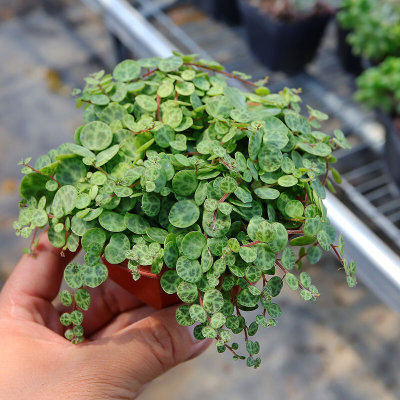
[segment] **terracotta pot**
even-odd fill
[[[160,274],[155,274],[151,272],[151,266],[139,266],[139,271],[141,278],[137,281],[133,281],[131,273],[127,266],[128,262],[127,260],[118,265],[109,264],[103,257],[103,262],[106,266],[108,270],[110,278],[119,285],[130,292],[146,304],[147,304],[156,309],[161,309],[181,302],[181,301],[176,294],[172,295],[165,293],[161,287],[160,282],[161,276],[167,269],[164,267]]]

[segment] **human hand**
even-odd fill
[[[176,306],[157,311],[142,303],[132,295],[109,280],[95,290],[90,290],[92,299],[90,311],[85,314],[83,326],[88,340],[75,346],[63,337],[64,328],[59,321],[59,315],[64,311],[55,309],[52,303],[59,290],[65,266],[70,262],[74,255],[69,253],[64,257],[59,256],[60,250],[55,248],[48,242],[47,235],[42,235],[36,250],[36,258],[24,255],[5,285],[0,295],[0,337],[2,341],[0,351],[0,399],[14,400],[18,399],[45,400],[49,399],[78,400],[116,400],[136,398],[146,384],[172,367],[201,353],[208,347],[209,341],[200,342],[194,339],[190,329],[178,325],[175,319]]]

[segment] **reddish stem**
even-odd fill
[[[241,246],[242,247],[251,247],[260,243],[262,242],[259,240],[258,240]]]
[[[302,234],[305,232],[302,230],[287,230],[288,235],[298,234]]]
[[[157,93],[157,112],[156,110],[157,120],[160,121],[161,121],[160,106],[161,102],[161,98]]]
[[[239,77],[239,76],[229,73],[225,71],[219,70],[215,68],[208,66],[196,63],[184,63],[184,65],[196,66],[196,67],[208,70],[228,76],[229,78],[236,79],[241,82],[248,85],[255,87],[257,87],[257,85],[256,84],[252,82]]]
[[[329,171],[329,166],[328,159],[329,158],[325,157],[326,167],[326,171],[322,181],[322,182],[323,187],[326,183]]]
[[[335,247],[332,243],[331,245],[331,249],[332,248],[335,254],[342,265],[343,265],[343,259],[337,249],[336,246]]]
[[[27,164],[22,164],[25,166],[29,168],[34,172],[47,177],[49,178],[58,184],[59,187],[63,186],[54,178],[50,176],[44,174],[38,170]]]

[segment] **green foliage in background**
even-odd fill
[[[161,284],[166,294],[176,293],[184,304],[177,309],[176,318],[180,325],[195,325],[194,334],[197,339],[214,338],[219,352],[230,350],[235,359],[245,359],[248,366],[257,367],[260,363],[258,342],[252,339],[259,328],[275,327],[282,311],[276,299],[285,284],[307,301],[315,301],[320,294],[307,272],[301,270],[304,257],[313,264],[321,260],[322,250],[334,252],[342,264],[350,287],[356,285],[355,265],[343,259],[344,243],[330,223],[323,202],[327,187],[333,189],[330,177],[339,182],[341,177],[331,166],[336,160],[332,153],[337,147],[350,148],[344,135],[338,130],[331,136],[320,131],[320,120],[327,120],[327,115],[308,106],[308,118],[301,115],[299,91],[287,88],[276,94],[271,94],[264,81],[253,83],[240,72],[227,73],[219,63],[176,54],[166,59],[123,60],[108,76],[103,70],[88,77],[83,91],[76,90],[77,105],[84,108],[83,125],[76,130],[73,142],[63,144],[37,160],[32,167],[30,158],[22,161],[21,208],[19,219],[15,223],[16,234],[26,237],[49,225],[48,238],[57,249],[74,251],[81,245],[85,253],[85,264],[71,263],[65,270],[64,279],[71,289],[60,293],[61,302],[75,310],[62,315],[61,322],[68,328],[64,336],[76,343],[83,341],[82,312],[90,307],[90,295],[86,287],[95,288],[107,280],[107,269],[101,262],[101,256],[114,265],[128,259],[133,280],[140,279],[139,265],[150,265],[153,273],[162,273]],[[248,86],[250,91],[240,90],[227,84],[228,77]],[[241,332],[246,343],[242,348],[232,338]],[[249,321],[247,311],[258,310]],[[30,251],[34,254],[34,239]]]
[[[343,0],[341,10],[338,15],[338,19],[341,25],[352,32],[348,35],[348,41],[352,46],[355,54],[361,55],[373,61],[381,61],[387,56],[393,56],[400,55],[400,2],[397,0]]]
[[[400,115],[400,58],[394,57],[389,57],[378,66],[367,70],[357,79],[358,90],[355,95],[357,100],[372,108],[378,108],[392,115]]]

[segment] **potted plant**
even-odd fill
[[[110,276],[145,301],[159,307],[179,301],[183,303],[176,311],[177,322],[182,325],[195,325],[194,334],[197,339],[215,338],[218,352],[229,350],[236,359],[247,359],[247,365],[257,367],[260,363],[258,342],[252,339],[258,328],[275,326],[282,310],[275,300],[285,283],[308,301],[316,300],[320,294],[308,273],[301,270],[303,258],[316,264],[325,250],[334,252],[342,264],[350,287],[356,283],[354,262],[349,263],[343,258],[344,246],[342,235],[336,244],[336,232],[329,222],[323,202],[326,187],[331,188],[330,175],[339,180],[336,170],[330,165],[336,161],[331,152],[338,147],[349,147],[342,132],[336,130],[333,136],[320,132],[318,120],[327,119],[326,115],[309,107],[309,119],[300,114],[299,91],[286,88],[278,94],[272,94],[261,82],[253,83],[240,73],[228,73],[217,63],[175,53],[167,59],[126,60],[116,66],[111,75],[101,71],[88,77],[83,91],[76,90],[78,106],[84,106],[83,125],[76,130],[73,142],[63,144],[40,158],[32,166],[29,158],[22,161],[21,206],[19,219],[15,223],[16,234],[27,237],[48,226],[48,236],[51,243],[62,251],[83,248],[85,264],[71,263],[65,269],[64,277],[71,290],[60,292],[61,301],[72,310],[60,317],[66,327],[65,336],[77,344],[83,340],[82,318],[90,303],[90,295],[86,288],[99,286]],[[228,85],[226,78],[235,79],[252,89],[244,92]],[[245,342],[244,351],[231,338],[238,333],[244,333]],[[246,322],[247,311],[261,309],[253,321]],[[28,252],[35,254],[34,238]],[[160,299],[160,290],[166,295]]]
[[[347,37],[352,31],[344,28],[337,22],[337,55],[339,59],[341,65],[344,70],[352,75],[357,76],[364,70],[361,56],[353,54],[353,49],[348,42]]]
[[[341,27],[348,32],[347,41],[351,46],[353,55],[362,57],[366,66],[379,63],[387,56],[396,56],[400,55],[400,3],[395,0],[344,0],[341,6],[341,10],[338,14],[338,20]],[[346,50],[342,52],[346,55]]]
[[[213,18],[219,21],[224,22],[229,25],[236,25],[240,24],[241,20],[240,14],[238,9],[237,0],[191,0],[194,4]]]
[[[366,70],[357,80],[358,91],[356,93],[356,99],[370,107],[378,110],[378,117],[385,128],[386,132],[385,153],[385,162],[388,168],[388,172],[400,189],[400,167],[399,163],[400,153],[400,57],[389,57],[378,66]]]
[[[259,60],[272,70],[277,70],[292,74],[300,72],[314,57],[328,22],[334,12],[332,1],[308,0],[240,0],[239,4],[243,17],[250,47]]]

